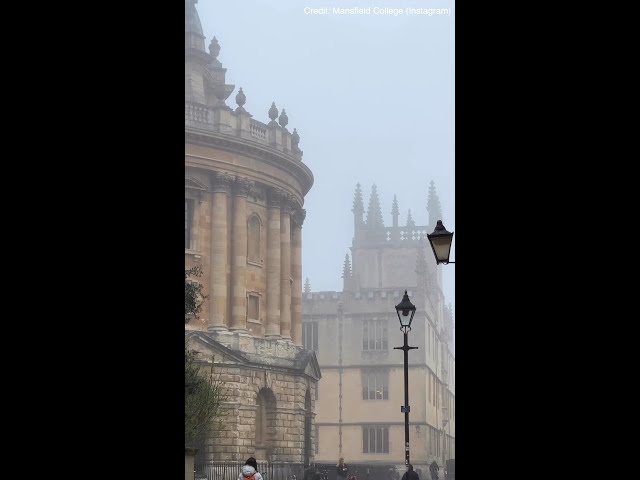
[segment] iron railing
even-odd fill
[[[207,478],[207,480],[238,480],[244,462],[205,462],[195,464],[195,472],[198,477]],[[279,463],[269,462],[258,462],[258,471],[262,476],[264,480],[302,480],[304,475],[304,468],[302,464]]]

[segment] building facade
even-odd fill
[[[354,203],[354,236],[350,254],[346,255],[343,271],[343,290],[339,292],[312,292],[307,278],[303,295],[303,340],[306,347],[316,352],[323,375],[318,385],[316,404],[316,462],[331,463],[344,456],[346,463],[366,465],[395,465],[401,468],[404,463],[404,416],[400,408],[404,403],[404,368],[402,351],[393,348],[404,343],[394,306],[400,302],[406,289],[417,309],[409,336],[409,345],[419,347],[409,353],[410,447],[411,463],[422,470],[435,459],[441,465],[445,459],[455,458],[455,362],[453,312],[444,302],[441,266],[437,265],[426,236],[442,216],[439,200],[432,181],[427,204],[429,225],[416,225],[409,212],[405,225],[400,225],[398,203],[394,196],[391,213],[393,226],[385,227],[375,184],[372,189],[366,219],[360,184],[356,188]]]
[[[203,364],[212,363],[214,371],[229,389],[224,430],[200,448],[199,460],[243,460],[251,455],[262,461],[301,463],[312,460],[314,453],[313,417],[316,383],[320,377],[315,352],[302,349],[302,226],[305,218],[304,197],[313,185],[313,175],[302,159],[298,133],[287,129],[288,117],[285,111],[279,112],[274,102],[268,110],[269,124],[256,121],[244,107],[247,99],[241,87],[235,97],[237,108],[233,109],[225,103],[236,87],[225,83],[226,70],[218,59],[220,46],[215,36],[205,51],[205,39],[196,7],[197,0],[185,0],[185,269],[200,265],[203,275],[194,279],[202,284],[206,295],[201,314],[186,325],[185,334]]]

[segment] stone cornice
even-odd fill
[[[218,148],[232,152],[239,153],[260,160],[284,170],[295,177],[299,182],[303,189],[302,194],[303,196],[307,194],[314,182],[314,178],[310,169],[301,161],[285,153],[247,139],[236,137],[229,135],[212,132],[208,132],[188,127],[185,127],[185,141],[190,143]]]

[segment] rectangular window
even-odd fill
[[[363,453],[389,453],[389,427],[369,426],[367,427],[363,427]]]
[[[185,199],[185,249],[191,249],[191,239],[192,217],[193,201],[191,200]]]
[[[305,349],[311,350],[318,351],[318,322],[304,322],[303,325],[303,345]]]
[[[259,321],[260,320],[259,313],[259,295],[248,295],[248,319]]]
[[[373,320],[363,320],[363,350],[367,351],[380,350],[388,350],[388,335],[387,324],[388,320],[386,319],[380,320],[377,319]]]
[[[388,380],[389,375],[388,370],[372,369],[367,369],[362,371],[362,388],[363,400],[387,400],[389,395]]]

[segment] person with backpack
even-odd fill
[[[263,480],[262,476],[257,470],[257,460],[253,457],[249,457],[246,461],[242,468],[241,472],[237,480]]]

